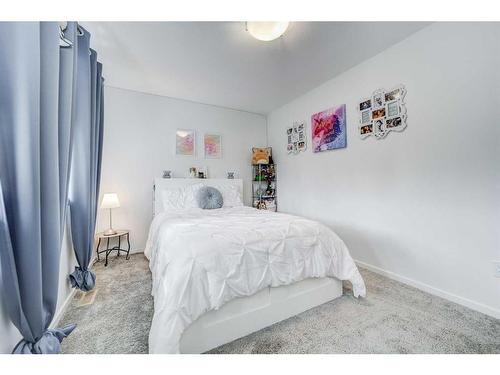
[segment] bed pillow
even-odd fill
[[[184,208],[199,208],[197,197],[198,191],[205,186],[201,183],[195,183],[197,184],[190,185],[186,187],[183,189],[184,199]]]
[[[161,192],[162,205],[164,210],[168,210],[184,208],[184,193],[183,189],[179,188],[174,188],[170,189],[163,189]]]
[[[224,203],[223,202],[223,207],[238,207],[243,206],[243,204],[240,193],[238,189],[235,185],[225,185],[221,186],[217,186],[217,187],[220,191],[223,197]]]
[[[223,197],[220,191],[213,187],[205,186],[198,190],[197,195],[198,206],[203,209],[215,209],[222,208],[223,204]]]

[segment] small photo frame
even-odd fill
[[[371,120],[371,112],[370,110],[366,110],[361,112],[361,122],[362,124],[366,124],[370,122]]]
[[[387,103],[387,109],[386,114],[387,112],[387,117],[389,117],[391,118],[399,115],[400,113],[399,104],[397,100],[390,102]]]
[[[373,96],[373,108],[379,108],[384,106],[384,101],[385,103],[384,97],[384,93],[382,92],[375,92]]]
[[[378,109],[372,111],[372,116],[373,120],[380,119],[378,118],[385,117],[386,113],[385,107]]]
[[[391,129],[399,127],[402,125],[402,118],[400,117],[396,117],[391,119],[386,120],[386,127],[387,129]]]
[[[387,102],[397,100],[401,98],[401,89],[399,88],[397,88],[389,92],[385,93],[385,101]]]
[[[363,125],[360,128],[360,135],[365,136],[369,135],[373,133],[373,124],[369,123],[371,124]]]
[[[372,100],[369,99],[365,100],[360,103],[359,104],[359,110],[362,111],[366,110],[371,108],[371,101]]]
[[[382,133],[386,130],[384,128],[383,130],[384,123],[383,119],[377,119],[379,120],[375,120],[373,124],[374,126],[374,132],[377,133]]]

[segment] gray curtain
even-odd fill
[[[60,343],[76,326],[71,325],[61,329],[48,329],[55,313],[57,302],[60,252],[65,220],[72,139],[72,123],[74,115],[76,52],[74,48],[59,48],[59,25],[53,22],[9,23],[0,23],[0,251],[0,258],[6,306],[12,321],[24,337],[14,349],[14,353],[60,353]],[[76,23],[69,23],[65,35],[72,42],[76,42],[77,28]]]
[[[97,60],[97,53],[91,49],[89,55],[90,34],[81,27],[83,35],[78,37],[79,50],[78,55],[78,65],[77,86],[78,94],[76,106],[76,116],[74,126],[75,137],[73,147],[73,155],[69,194],[72,240],[78,264],[74,272],[69,276],[73,287],[86,291],[91,290],[95,284],[95,275],[88,269],[92,255],[97,211],[100,180],[103,132],[103,89],[102,66]]]

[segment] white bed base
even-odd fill
[[[265,289],[251,296],[233,300],[222,306],[219,310],[207,312],[186,329],[181,339],[180,346],[181,353],[202,353],[264,328],[339,297],[342,295],[342,282],[334,278],[320,278],[318,279],[307,279],[291,285]]]
[[[269,287],[249,297],[238,298],[227,303],[218,310],[207,312],[186,329],[181,339],[180,346],[181,353],[202,353],[296,315],[307,310],[342,296],[342,282],[334,278],[319,278],[317,279],[307,279],[290,285],[273,288]],[[198,183],[202,183],[208,186],[235,185],[243,194],[243,181],[239,179],[188,179],[182,178],[162,179],[155,179],[153,208],[155,215],[163,210],[160,191],[165,188],[179,188]]]

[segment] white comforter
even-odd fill
[[[181,336],[185,329],[206,311],[217,309],[234,298],[251,295],[269,286],[275,287],[289,284],[313,277],[334,277],[352,282],[355,296],[365,296],[365,284],[344,243],[332,230],[317,222],[290,215],[257,210],[249,207],[235,207],[226,209],[208,210],[193,209],[172,211],[158,214],[152,222],[145,252],[150,261],[153,280],[154,314],[149,337],[149,353],[178,353]]]

